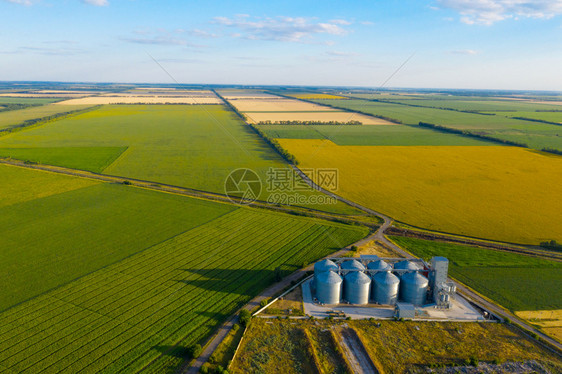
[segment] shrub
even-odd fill
[[[190,358],[196,358],[201,354],[202,348],[200,344],[193,344],[189,346],[188,346],[186,350],[187,356]]]
[[[247,327],[251,319],[251,312],[246,309],[244,309],[240,312],[239,317],[239,322],[243,327]]]

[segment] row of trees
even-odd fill
[[[299,163],[295,156],[290,153],[281,146],[275,139],[271,138],[263,131],[253,124],[248,124],[263,140],[277,151],[286,161],[295,165],[298,165]]]
[[[273,122],[268,120],[269,121],[261,121],[256,124],[261,125],[362,125],[362,122],[353,120],[345,122],[341,121],[329,121],[325,122],[319,121],[303,121],[299,120],[287,121],[277,121]]]
[[[442,126],[424,122],[419,122],[420,127],[428,128],[443,132],[461,135],[476,138],[482,140],[490,141],[506,145],[529,148],[527,147],[529,146],[525,143],[508,140],[503,139],[499,139],[485,134],[481,134],[475,133],[469,131],[456,129]]]

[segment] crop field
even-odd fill
[[[365,113],[383,116],[397,120],[405,124],[416,125],[421,121],[459,130],[465,130],[481,134],[485,134],[499,139],[513,141],[526,144],[531,148],[540,150],[546,147],[562,150],[562,127],[552,124],[545,124],[509,118],[503,115],[488,115],[469,113],[425,107],[416,107],[404,105],[378,102],[356,99],[348,100],[313,100],[321,104],[332,105],[337,108],[344,108],[361,111]]]
[[[525,101],[505,100],[465,100],[453,99],[455,100],[442,99],[436,100],[430,97],[425,98],[399,98],[401,99],[389,98],[383,100],[390,101],[403,104],[435,108],[445,108],[462,111],[487,112],[520,111],[553,110],[560,109],[560,106]]]
[[[38,106],[22,109],[3,112],[0,112],[0,130],[3,129],[19,125],[25,121],[49,116],[65,112],[83,109],[90,107],[92,105],[82,105],[78,106],[74,105],[69,106],[57,104],[49,104],[47,105]]]
[[[519,311],[515,313],[518,317],[525,319],[541,329],[545,333],[562,342],[562,308],[557,310],[548,310],[526,311]]]
[[[472,357],[488,363],[498,362],[535,360],[556,373],[562,369],[562,362],[557,356],[506,325],[493,323],[409,322],[378,321],[378,325],[369,321],[336,321],[281,320],[254,318],[246,332],[239,351],[229,370],[234,373],[261,372],[305,373],[341,373],[350,372],[337,349],[331,331],[344,323],[356,331],[366,348],[369,355],[383,373],[401,373],[422,372],[423,368],[432,365],[465,365],[465,361]],[[303,361],[315,366],[303,366]]]
[[[34,148],[0,148],[0,157],[12,158],[22,160],[32,160],[41,164],[58,166],[90,171],[100,173],[116,160],[128,147],[48,147],[44,148],[36,147]]]
[[[53,98],[32,98],[22,97],[4,96],[0,95],[0,105],[5,104],[48,104],[59,100],[61,99]]]
[[[222,100],[217,97],[212,91],[206,91],[196,90],[192,91],[184,90],[156,91],[153,92],[145,90],[137,90],[129,92],[105,94],[67,100],[59,102],[58,105],[96,105],[119,104],[221,104]]]
[[[332,111],[324,112],[315,111],[311,112],[246,112],[244,113],[251,123],[256,123],[270,121],[273,123],[281,121],[311,121],[326,122],[333,121],[342,122],[357,121],[364,125],[395,125],[394,123],[378,118],[365,115],[346,112],[340,112]]]
[[[562,124],[562,110],[558,111],[531,111],[527,112],[525,111],[503,112],[497,112],[496,115],[502,115],[510,117],[517,117],[526,118],[545,121],[558,123]]]
[[[46,187],[51,194],[33,199],[30,195],[40,188],[29,188],[26,194],[20,193],[19,202],[0,207],[0,219],[2,240],[0,246],[2,268],[0,279],[5,288],[0,296],[0,310],[36,296],[52,288],[133,254],[230,211],[232,207],[187,199],[177,196],[130,188],[121,185],[99,184],[92,182],[59,177],[54,181],[41,175],[28,178],[26,172],[8,176],[15,186],[25,186],[26,181],[41,181],[46,179]]]
[[[93,111],[0,138],[0,156],[26,159],[33,161],[127,177],[164,183],[208,191],[224,193],[224,183],[230,173],[239,168],[253,169],[260,177],[264,185],[261,196],[263,200],[267,199],[266,183],[268,169],[288,167],[281,157],[257,136],[255,132],[224,107],[217,105],[134,105],[126,106],[116,105],[103,107]],[[315,208],[354,214],[356,210],[342,203],[332,204],[313,204]],[[307,196],[320,196],[317,191],[298,192]]]
[[[497,145],[496,143],[483,141],[468,137],[445,133],[415,126],[397,125],[386,125],[373,126],[353,126],[343,125],[339,126],[307,125],[261,125],[260,128],[273,138],[290,139],[327,139],[338,145],[392,146],[434,146],[449,145],[480,146]]]
[[[505,307],[513,311],[548,310],[562,309],[562,289],[557,286],[562,280],[562,263],[525,255],[474,247],[418,239],[392,236],[394,242],[415,255],[428,260],[434,256],[443,256],[448,258],[450,262],[450,275],[460,281],[484,295],[498,302]]]
[[[281,97],[273,99],[232,99],[228,101],[241,112],[311,112],[318,111],[322,112],[331,111],[341,111],[341,110],[297,100],[294,100]]]
[[[4,182],[0,184],[0,208],[24,202],[31,200],[38,199],[97,184],[95,181],[70,177],[52,173],[40,172],[18,167],[0,164],[0,179]]]
[[[299,99],[311,100],[318,99],[346,99],[346,97],[337,95],[321,93],[295,93],[293,94],[289,94],[286,96],[290,96]]]
[[[123,370],[134,372],[141,370],[157,373],[172,372],[182,363],[185,347],[206,338],[229,316],[274,280],[276,266],[288,273],[368,234],[366,229],[245,208],[236,209],[216,203],[205,203],[196,210],[180,201],[161,207],[156,204],[128,203],[119,210],[100,204],[98,195],[96,206],[101,205],[106,217],[111,213],[142,209],[146,205],[147,214],[129,212],[127,219],[121,218],[118,223],[93,218],[91,222],[100,222],[107,237],[135,240],[139,234],[163,235],[160,229],[147,222],[140,227],[130,220],[134,214],[159,222],[180,226],[177,234],[167,233],[168,239],[154,241],[152,245],[142,237],[143,249],[107,266],[98,269],[0,313],[0,367],[9,372],[28,373],[111,373]],[[185,214],[191,224],[185,225],[178,219],[177,214]],[[187,200],[191,199],[170,195],[164,198]],[[80,239],[84,244],[95,245],[91,240]],[[82,247],[77,253],[84,254],[90,251]],[[122,230],[132,230],[129,235]],[[73,227],[89,227],[85,224]]]
[[[562,219],[562,213],[556,203],[562,193],[562,183],[557,177],[562,166],[562,158],[516,147],[492,146],[479,147],[447,146],[338,146],[328,140],[302,139],[278,139],[279,143],[299,160],[299,167],[334,168],[339,169],[339,187],[338,194],[411,225],[433,230],[516,243],[533,244],[552,239],[562,241],[562,227],[558,224]]]

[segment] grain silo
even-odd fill
[[[315,263],[314,266],[314,273],[317,274],[327,271],[337,271],[339,268],[337,264],[332,261],[328,259],[323,260]]]
[[[398,299],[400,279],[389,271],[385,271],[376,273],[373,277],[372,290],[372,298],[375,303],[386,305],[395,305]]]
[[[344,279],[343,294],[343,298],[351,304],[367,304],[369,300],[371,284],[371,278],[363,272],[357,271],[352,271],[345,275]]]
[[[394,269],[397,270],[418,270],[419,268],[417,265],[412,262],[407,260],[403,260],[394,264]],[[405,274],[409,272],[396,272],[396,275],[400,278]]]
[[[350,270],[364,271],[365,270],[365,266],[360,262],[354,259],[352,260],[348,260],[341,263],[341,269],[343,274],[345,274]]]
[[[320,303],[325,304],[336,304],[340,303],[342,287],[342,277],[332,271],[327,271],[320,273],[315,276],[316,282],[316,297]]]
[[[400,279],[400,299],[405,302],[413,304],[419,306],[425,304],[427,296],[428,284],[429,282],[427,278],[417,272],[411,272],[403,275]]]
[[[380,260],[373,261],[367,264],[367,269],[372,270],[378,270],[387,271],[392,269],[392,266],[383,260],[378,259]]]

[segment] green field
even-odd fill
[[[562,109],[559,111],[555,111],[551,112],[545,111],[531,111],[527,112],[523,111],[503,112],[497,112],[496,115],[502,115],[510,117],[517,117],[526,118],[545,121],[558,123],[562,124]]]
[[[560,105],[535,103],[531,102],[515,100],[479,100],[475,99],[469,100],[459,100],[458,98],[453,100],[447,99],[440,99],[436,100],[430,96],[414,99],[402,97],[398,99],[394,98],[386,98],[385,101],[388,101],[415,106],[419,106],[437,108],[444,108],[462,111],[489,112],[516,111],[528,111],[561,109]]]
[[[59,98],[32,98],[14,97],[10,97],[0,96],[0,105],[5,104],[47,104],[52,103],[57,101],[61,101],[61,99]]]
[[[121,242],[143,243],[142,250],[131,251],[132,244],[121,248],[122,253],[128,252],[130,256],[105,267],[96,262],[97,270],[0,313],[0,366],[4,371],[23,373],[93,373],[136,372],[144,368],[148,372],[161,373],[174,371],[182,363],[185,347],[209,336],[227,317],[274,281],[276,266],[288,273],[368,234],[366,229],[245,208],[232,211],[232,207],[145,191],[135,192],[120,186],[109,186],[113,193],[106,191],[100,195],[127,195],[130,203],[114,207],[99,195],[94,199],[96,208],[82,209],[83,222],[75,213],[72,227],[58,237],[58,242],[72,258],[72,266],[56,266],[50,261],[38,261],[31,253],[25,256],[28,262],[41,262],[52,270],[43,269],[42,281],[47,281],[59,272],[68,273],[91,263],[92,259],[101,257],[99,253],[91,257],[88,252],[111,251]],[[35,239],[50,227],[57,229],[57,219],[43,217],[40,225],[29,224]],[[78,230],[105,233],[103,238],[84,237]],[[58,205],[64,211],[71,210],[72,202],[62,198]],[[137,192],[154,202],[134,201]],[[17,240],[21,258],[21,245],[27,242],[21,235]],[[28,280],[30,276],[11,273],[11,277]],[[10,267],[24,274],[26,267],[18,265]],[[67,238],[71,235],[76,236],[73,246]],[[97,210],[106,212],[103,217],[96,216]],[[167,240],[156,240],[155,236],[167,236]],[[60,213],[61,209],[50,208],[49,212]],[[44,260],[58,257],[56,251]],[[111,217],[122,210],[121,218]],[[177,226],[177,233],[174,237],[171,228]],[[48,244],[53,252],[54,239]],[[219,216],[207,223],[195,225]],[[163,234],[162,225],[169,231]],[[112,262],[107,254],[105,262]]]
[[[375,125],[355,126],[305,125],[260,125],[260,128],[273,138],[301,139],[328,139],[338,145],[397,146],[406,146],[410,145],[421,146],[457,145],[462,146],[498,145],[496,143],[483,141],[468,137],[445,133],[424,128],[402,125]]]
[[[222,205],[118,185],[97,184],[91,186],[72,190],[14,204],[0,208],[0,225],[1,229],[0,256],[2,269],[0,279],[5,288],[0,297],[0,311],[48,290],[157,244],[167,239],[233,210],[232,206]]]
[[[503,115],[485,115],[438,109],[377,102],[358,99],[342,100],[319,99],[314,101],[318,103],[346,109],[358,110],[362,112],[386,117],[398,120],[405,124],[416,125],[421,121],[459,130],[464,130],[487,135],[500,139],[513,141],[526,144],[531,148],[540,150],[546,147],[562,150],[562,127],[557,125],[545,124],[508,118]]]
[[[219,105],[110,105],[99,109],[0,138],[0,156],[17,158],[56,165],[157,182],[215,192],[224,193],[224,183],[229,173],[238,168],[248,168],[254,170],[260,177],[264,186],[261,196],[263,200],[267,199],[266,183],[268,168],[287,168],[285,161],[257,136],[255,132],[224,107]],[[304,203],[303,206],[344,213],[358,213],[354,209],[342,203],[317,205]],[[300,193],[307,196],[320,194],[313,190]]]
[[[444,256],[450,260],[450,275],[465,284],[509,309],[513,311],[530,310],[562,309],[562,290],[559,286],[562,281],[562,263],[519,254],[490,250],[482,248],[393,236],[392,240],[415,255],[428,260],[434,256]]]
[[[60,113],[83,109],[90,107],[92,105],[64,105],[50,104],[48,105],[44,105],[31,107],[19,110],[0,112],[0,130],[13,127],[21,124],[25,121],[46,117]]]
[[[59,166],[90,171],[98,173],[102,172],[122,154],[128,147],[47,147],[45,148],[37,147],[35,148],[0,148],[0,157],[11,158],[20,160],[36,162],[42,164]]]

